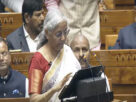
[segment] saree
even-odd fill
[[[71,49],[71,48],[66,45],[64,45],[63,49],[62,49],[53,62],[50,68],[45,74],[43,79],[42,92],[42,93],[46,92],[50,89],[56,84],[61,81],[64,77],[66,75],[71,72],[74,74],[74,73],[80,69],[81,69],[80,65],[73,53]],[[50,102],[60,102],[60,99],[59,101],[58,96],[60,92],[56,92],[49,101]]]

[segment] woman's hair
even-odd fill
[[[48,42],[48,38],[47,40],[45,31],[46,29],[48,32],[52,32],[54,29],[55,31],[55,29],[58,25],[60,23],[63,21],[68,21],[66,19],[58,9],[52,9],[48,11],[44,21],[43,28],[42,32],[40,34],[40,39],[37,49],[38,49],[44,45],[44,44]]]
[[[65,17],[63,16],[61,12],[57,9],[51,9],[53,10],[49,10],[45,18],[43,29],[44,31],[47,30],[50,32],[54,30],[60,22],[65,21],[66,21]]]

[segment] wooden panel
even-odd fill
[[[31,59],[33,55],[33,53],[27,52],[20,52],[16,53],[11,53],[11,62],[12,60],[11,64],[12,68],[16,70],[17,70],[22,73],[27,77],[28,77],[28,70]]]
[[[106,7],[106,9],[114,9],[115,7],[115,5],[114,0],[103,0]]]
[[[123,85],[125,84],[112,84],[113,88],[112,89],[114,90],[114,94],[131,94],[129,95],[135,94],[136,96],[136,84],[133,85],[131,84],[132,85],[128,84]],[[131,90],[131,91],[130,92],[130,90]]]
[[[119,33],[120,29],[124,27],[102,27],[101,30],[101,35],[100,36],[102,44],[105,44],[105,36],[108,35],[114,35],[115,33],[115,35]]]
[[[134,5],[134,0],[114,0],[114,3],[117,5]]]
[[[134,85],[129,85],[131,84],[125,85],[117,84],[119,85],[115,84],[117,85],[111,85],[114,87],[112,88],[114,92],[114,96],[116,99],[125,100],[123,101],[127,100],[127,102],[135,102],[136,98],[136,84]]]
[[[134,50],[105,50],[95,51],[91,51],[91,58],[90,63],[93,65],[98,65],[99,63],[94,55],[95,53],[97,56],[97,57],[104,66],[109,67],[136,67],[136,50],[132,49]]]
[[[114,46],[118,37],[118,35],[106,35],[105,38],[105,48],[106,50],[110,48],[108,47],[110,47]]]
[[[114,93],[115,99],[126,100],[128,101],[126,102],[135,102],[136,96],[136,76],[135,78],[136,72],[136,51],[135,49],[133,50],[107,50],[95,51],[91,51],[90,61],[91,65],[95,66],[96,65],[103,65],[105,68],[105,72],[109,79],[110,78],[112,81],[112,89]]]
[[[106,67],[105,70],[105,72],[109,79],[110,77],[112,79],[112,83],[115,84],[136,84],[136,76],[135,78],[136,72],[136,67]]]
[[[1,36],[4,38],[9,34],[18,28],[22,25],[22,17],[21,13],[0,13],[0,18],[1,28],[0,35],[1,33],[0,37]]]
[[[134,19],[135,15],[134,10],[106,10],[104,11],[100,11],[101,22],[101,26],[106,26],[109,27],[107,26],[116,27],[121,27],[125,26],[134,22]]]
[[[29,98],[0,98],[0,102],[30,102]]]
[[[136,96],[136,95],[132,95],[124,94],[120,94],[118,95],[114,95],[115,99],[119,99],[124,101],[115,101],[116,102],[135,102]],[[113,101],[113,102],[114,102],[114,101]]]
[[[110,34],[119,34],[117,33],[121,30],[120,29],[130,24],[134,23],[135,19],[135,11],[133,10],[104,10],[106,11],[101,11],[100,14],[100,19],[101,33],[100,33],[102,45],[103,44],[105,43],[105,35]]]

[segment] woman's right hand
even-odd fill
[[[58,84],[57,84],[53,87],[56,92],[62,89],[62,88],[69,79],[70,78],[72,73],[67,74]]]

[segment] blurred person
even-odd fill
[[[24,97],[28,97],[28,80],[24,75],[19,72],[12,69],[10,65],[11,63],[11,56],[8,50],[7,42],[2,38],[0,36],[0,98],[11,98]]]
[[[136,34],[136,29],[135,31],[136,27],[136,23],[134,23],[132,24],[127,26],[121,29],[119,33],[118,37],[115,44],[111,49],[136,49],[136,45],[135,40],[136,36],[135,32]]]
[[[35,52],[38,44],[39,38],[39,33],[42,31],[44,18],[43,1],[41,0],[24,0],[22,10],[23,26],[22,26],[16,30],[12,33],[7,36],[7,38],[8,46],[10,50],[21,49],[21,51],[30,52]]]
[[[0,1],[0,12],[5,12],[5,7],[1,1],[1,0]]]

